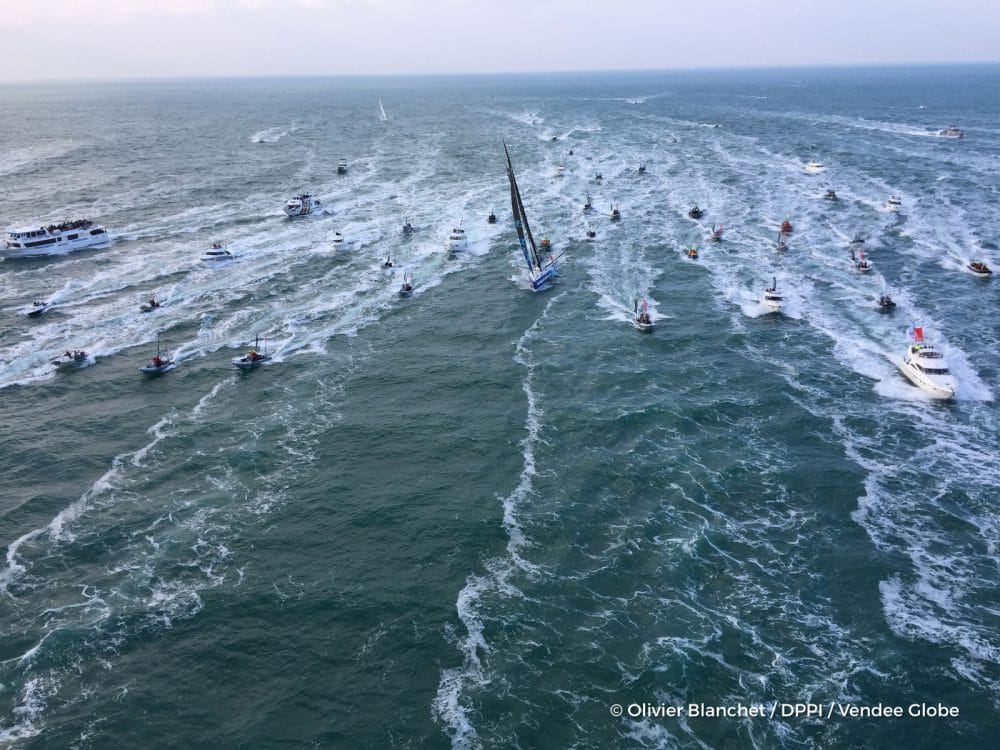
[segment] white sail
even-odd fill
[[[384,122],[388,119],[381,99],[379,97],[380,120]]]

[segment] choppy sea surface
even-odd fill
[[[93,218],[114,235],[110,248],[0,264],[0,747],[678,748],[989,747],[1000,729],[999,490],[1000,462],[998,285],[964,269],[970,258],[1000,264],[1000,66],[478,77],[184,81],[0,87],[0,226]],[[507,141],[533,230],[561,255],[559,284],[540,295],[526,290],[512,218],[501,142]],[[961,385],[953,402],[932,401],[896,370],[913,322],[944,350]],[[138,373],[159,343],[177,357],[177,368],[153,380]],[[258,336],[274,360],[249,374],[231,365]],[[320,214],[288,220],[282,204],[300,191],[322,198]],[[764,706],[767,716],[696,717],[688,706]],[[198,260],[212,242],[226,242],[237,260],[211,269]],[[773,277],[787,298],[782,314],[767,314],[759,298]],[[645,299],[657,327],[645,336],[629,325],[636,299]],[[82,367],[56,372],[49,361],[71,348],[89,352]],[[864,236],[872,274],[855,272],[847,244]],[[841,716],[842,708],[903,707],[900,718]],[[444,240],[453,226],[467,229],[469,248],[449,253]],[[920,704],[958,709],[948,718],[908,715]],[[774,251],[783,219],[794,223],[786,253]],[[55,304],[39,319],[24,316],[33,299]],[[899,306],[881,314],[874,299],[887,289]],[[404,301],[396,293],[407,269],[417,291]],[[820,705],[823,715],[785,715],[802,704]],[[726,226],[721,244],[705,242],[715,223]],[[163,306],[148,315],[138,308],[152,294]],[[813,158],[827,167],[819,176],[802,169]],[[939,136],[953,122],[965,139]]]

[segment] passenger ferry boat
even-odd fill
[[[108,246],[110,238],[105,228],[89,220],[76,220],[45,226],[34,226],[10,229],[4,241],[3,256],[11,258],[62,254],[76,250]]]
[[[295,197],[288,200],[283,209],[285,214],[290,217],[307,215],[312,213],[321,207],[321,201],[313,197],[309,194],[303,194]]]

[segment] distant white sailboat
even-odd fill
[[[380,113],[379,117],[380,121],[384,122],[388,120],[381,98],[379,98],[379,107]]]

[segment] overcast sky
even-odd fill
[[[567,0],[0,0],[0,82],[52,79],[270,75],[382,74],[780,66],[882,63],[1000,61],[1000,0]]]

